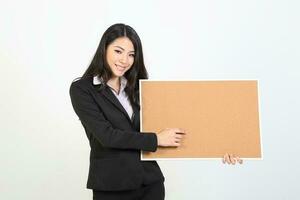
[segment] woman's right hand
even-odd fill
[[[167,147],[176,147],[180,146],[180,144],[181,140],[186,133],[183,129],[177,128],[168,128],[163,130],[157,134],[158,144],[158,146]]]

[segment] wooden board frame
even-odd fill
[[[259,141],[260,155],[255,157],[241,157],[241,158],[249,160],[262,160],[263,158],[263,154],[262,141],[260,127],[260,116],[259,118],[260,110],[259,87],[258,80],[223,80],[217,79],[219,80],[140,80],[139,84],[140,86],[140,97],[141,107],[140,111],[141,123],[141,132],[145,131],[146,132],[150,130],[144,130],[143,127],[143,108],[142,87],[142,83],[145,82],[151,82],[155,83],[159,82],[163,83],[167,82],[171,83],[172,82],[184,83],[193,82],[204,82],[208,83],[217,82],[255,82],[257,87],[257,95],[258,123]],[[208,157],[187,157],[183,156],[179,157],[159,157],[161,156],[153,157],[154,154],[152,152],[152,157],[147,156],[148,152],[141,152],[141,160],[145,161],[150,160],[213,160],[218,159],[218,161],[221,157],[220,156]]]

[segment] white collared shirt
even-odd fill
[[[130,118],[131,119],[132,119],[133,111],[130,101],[124,89],[126,89],[125,88],[127,84],[127,80],[123,75],[120,80],[120,89],[119,94],[113,89],[110,87],[109,87],[119,101],[120,103],[126,111]],[[94,76],[93,79],[93,84],[95,85],[102,84],[102,81],[100,77],[98,76]]]

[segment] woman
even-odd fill
[[[158,146],[169,147],[178,147],[182,138],[186,134],[184,130],[177,128],[166,129],[157,134],[151,133],[140,132],[139,99],[139,79],[147,79],[148,77],[143,58],[142,45],[139,37],[133,28],[124,24],[114,24],[107,29],[103,35],[93,59],[89,67],[80,79],[72,83],[70,89],[70,94],[73,107],[81,122],[85,130],[91,147],[90,156],[90,166],[87,184],[87,188],[93,189],[93,199],[120,199],[124,200],[139,199],[163,200],[165,195],[164,186],[164,177],[158,165],[155,161],[148,161],[144,162],[140,161],[140,150],[155,152]],[[222,162],[234,163],[241,160],[232,156],[226,155]]]

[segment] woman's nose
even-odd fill
[[[128,63],[128,59],[126,55],[125,55],[121,57],[120,60],[121,63],[126,64]]]

